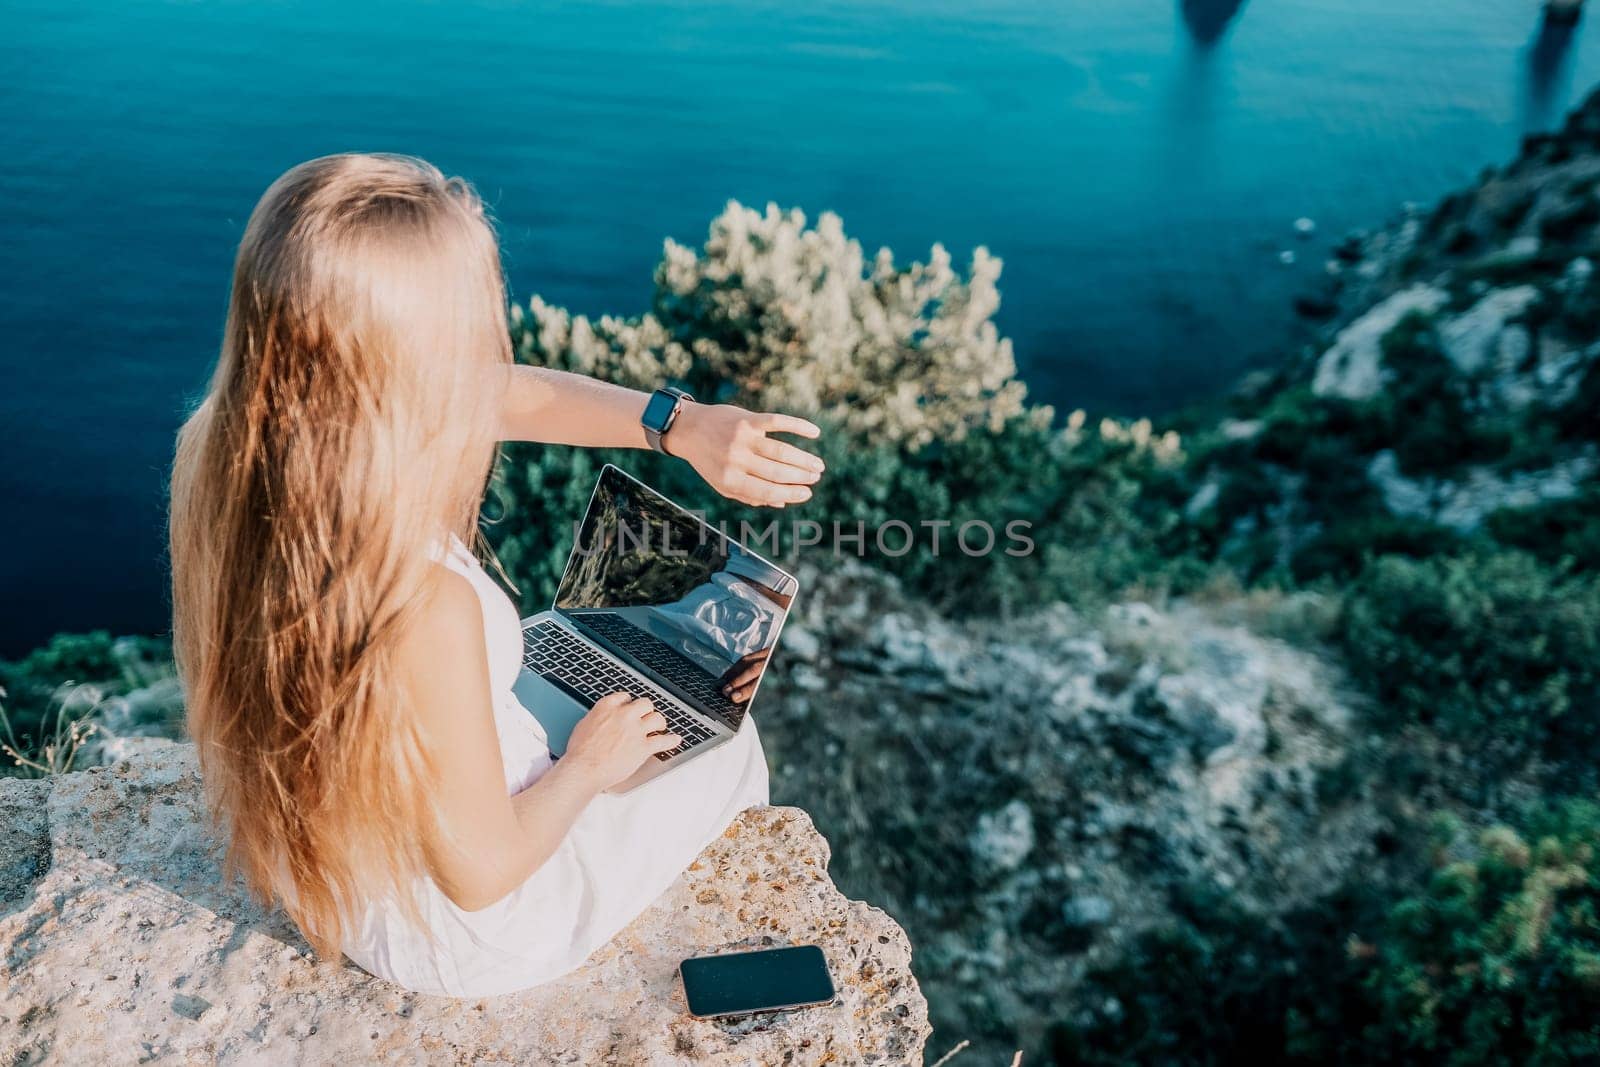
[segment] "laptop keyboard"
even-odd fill
[[[741,723],[745,708],[727,698],[719,689],[720,680],[662,641],[613,612],[585,612],[576,617],[582,624],[590,628],[702,703],[704,707],[731,723]]]
[[[605,695],[621,690],[652,701],[654,708],[666,717],[669,730],[683,738],[679,746],[655,755],[656,759],[665,761],[712,738],[715,734],[694,718],[680,702],[614,662],[563,627],[548,620],[541,620],[524,629],[524,667],[546,678],[588,708]]]

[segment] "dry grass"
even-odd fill
[[[86,685],[62,686],[55,696],[56,711],[50,729],[30,751],[17,738],[8,714],[0,702],[0,754],[11,760],[15,776],[42,777],[69,773],[85,744],[99,729],[93,721],[103,701],[103,695],[97,687]],[[0,699],[6,695],[0,688]]]

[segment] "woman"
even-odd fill
[[[568,972],[648,905],[740,809],[767,801],[766,765],[751,721],[734,741],[625,795],[604,792],[678,740],[647,702],[612,693],[585,715],[556,766],[536,720],[511,695],[523,648],[516,609],[467,550],[498,439],[644,448],[644,394],[567,374],[512,365],[497,244],[473,190],[418,159],[347,154],[309,161],[278,179],[255,208],[239,249],[221,355],[206,397],[180,432],[173,477],[171,527],[176,645],[204,779],[234,868],[264,902],[281,902],[319,953],[345,952],[366,969],[416,991],[471,997],[520,989]],[[687,403],[662,442],[727,497],[777,508],[806,500],[823,464],[770,433],[818,434],[799,418]]]

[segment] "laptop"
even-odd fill
[[[653,758],[611,791],[627,792],[733,739],[746,718],[799,586],[795,577],[609,463],[599,475],[551,609],[523,620],[524,666],[514,692],[542,725],[555,758],[565,753],[574,726],[601,696],[620,690],[651,700],[682,744]]]

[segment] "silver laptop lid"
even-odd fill
[[[793,576],[611,464],[601,474],[579,530],[552,608],[587,636],[701,712],[737,730],[753,700],[799,585]]]

